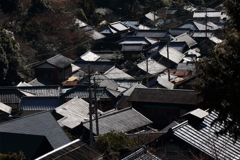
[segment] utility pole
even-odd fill
[[[148,57],[146,57],[146,64],[147,76],[147,87],[149,87],[149,82],[148,69]]]
[[[167,52],[168,66],[168,81],[170,81],[170,68],[169,55],[169,46],[170,38],[168,32],[167,33]]]
[[[93,132],[92,127],[93,129],[92,122],[92,98],[91,83],[90,68],[90,64],[88,64],[88,69],[89,83],[88,82],[89,86],[89,118],[90,122],[89,120],[90,124],[90,146],[93,147]]]
[[[95,76],[94,79],[94,100],[95,98],[94,104],[95,108],[94,106],[95,111],[95,115],[96,127],[96,131],[97,135],[99,135],[99,131],[98,118],[98,113],[97,100],[96,91],[97,93],[96,89],[96,85]]]

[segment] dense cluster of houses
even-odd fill
[[[148,12],[142,20],[130,19],[124,19],[111,23],[97,31],[89,29],[88,25],[78,20],[79,27],[89,33],[95,43],[93,48],[98,48],[98,51],[90,50],[82,54],[78,59],[72,60],[60,54],[32,66],[36,78],[29,82],[20,82],[17,86],[0,87],[0,135],[0,153],[5,153],[23,151],[27,159],[45,160],[50,159],[103,159],[103,155],[89,145],[91,137],[89,136],[91,131],[95,137],[113,130],[126,133],[129,137],[137,137],[142,141],[141,146],[123,157],[122,160],[137,159],[144,159],[161,160],[166,159],[175,160],[203,158],[208,159],[240,159],[240,141],[234,143],[232,138],[227,135],[217,137],[214,132],[221,129],[222,125],[210,125],[218,113],[213,112],[209,113],[207,108],[197,106],[202,99],[193,88],[193,80],[200,75],[194,63],[200,58],[208,55],[207,46],[216,45],[222,42],[215,33],[223,27],[223,23],[227,17],[222,10],[209,9],[202,11],[195,11],[191,8],[193,15],[192,19],[165,30],[159,30],[151,26],[171,24],[171,20],[179,9],[167,9],[168,19],[161,19],[153,12]],[[71,135],[71,139],[67,135]]]

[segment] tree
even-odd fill
[[[18,45],[16,41],[11,37],[8,35],[4,29],[0,27],[0,70],[1,74],[0,79],[0,85],[12,85],[17,83],[23,80],[23,75],[22,73],[23,69],[21,59],[18,52]]]
[[[99,136],[97,140],[94,144],[95,149],[96,149],[102,153],[104,153],[104,155],[110,159],[114,157],[118,157],[123,155],[127,153],[137,146],[136,142],[132,139],[128,138],[125,133],[121,132],[111,131],[107,133]]]
[[[231,19],[229,22],[229,26],[223,30],[225,37],[225,41],[221,44],[216,47],[212,47],[210,50],[210,56],[201,60],[197,65],[200,70],[201,70],[203,75],[199,78],[196,84],[196,88],[199,92],[203,99],[202,105],[209,108],[210,111],[215,110],[219,112],[217,119],[214,120],[214,123],[219,123],[224,125],[224,129],[220,130],[217,134],[225,134],[229,133],[231,135],[236,139],[240,137],[240,128],[239,130],[240,122],[240,82],[240,44],[239,46],[240,38],[240,26],[239,17],[240,5],[237,1],[233,0],[225,0],[224,3],[227,12]]]
[[[5,154],[0,153],[0,160],[22,160],[26,158],[23,152],[21,151],[18,152],[20,153],[14,153],[16,152]]]

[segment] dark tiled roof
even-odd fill
[[[101,154],[97,151],[78,139],[66,144],[66,145],[56,149],[42,156],[37,158],[36,160],[54,160],[52,159],[59,160],[96,160],[100,158],[100,159],[102,158],[102,154]]]
[[[197,92],[196,92],[192,90],[177,90],[159,89],[150,89],[136,88],[130,96],[128,100],[128,101],[137,102],[146,102],[155,103],[174,104],[181,104],[192,105],[196,105],[201,99],[197,97]]]
[[[99,116],[99,132],[100,134],[104,134],[112,130],[114,130],[120,132],[126,132],[131,131],[138,128],[148,125],[152,123],[152,121],[151,121],[141,114],[134,109],[132,108],[124,108],[126,109],[116,110],[111,110],[105,113],[104,112],[102,116]],[[85,127],[89,129],[89,122],[85,122],[83,123],[84,127]],[[95,135],[96,133],[96,129],[94,124],[93,126],[93,131]],[[93,123],[95,123],[94,120]]]
[[[167,31],[165,30],[138,30],[135,35],[138,37],[145,37],[160,38],[165,38],[167,34]]]
[[[71,64],[72,62],[73,64],[73,60],[70,59],[60,54],[57,55],[46,60],[46,62],[50,63],[51,64],[60,68],[63,68]]]
[[[0,132],[0,153],[3,154],[3,153],[8,154],[9,152],[13,153],[13,152],[17,153],[21,150],[24,154],[26,158],[28,160],[36,158],[54,149],[52,147],[45,136],[37,135],[24,134],[14,133],[10,133]]]
[[[238,139],[235,143],[233,138],[232,138],[227,135],[220,136],[216,136],[215,132],[220,130],[224,126],[219,124],[211,125],[213,121],[213,120],[217,118],[217,112],[213,112],[204,118],[203,122],[196,124],[192,123],[190,124],[186,121],[172,128],[173,134],[176,137],[184,141],[190,145],[196,148],[215,159],[239,159],[240,157],[240,143]],[[194,126],[190,125],[193,124]]]
[[[59,96],[60,92],[60,90],[59,86],[27,86],[23,87],[18,87],[20,91],[22,91],[30,93],[37,96]]]
[[[187,32],[188,32],[192,31],[188,28],[171,28],[169,31],[169,33],[173,36],[177,36]]]
[[[123,52],[126,51],[142,51],[143,47],[143,45],[141,44],[123,44],[122,47],[121,51]]]
[[[24,94],[19,91],[16,87],[1,87],[0,90],[0,102],[5,103],[5,104],[8,103],[19,103],[22,97],[25,96]]]
[[[18,107],[19,109],[28,110],[52,110],[59,106],[63,103],[63,100],[58,97],[37,97],[33,96],[35,97],[23,97]]]
[[[115,62],[107,62],[99,61],[95,62],[87,61],[75,61],[73,64],[81,68],[81,70],[85,72],[86,73],[88,73],[88,64],[90,64],[90,71],[95,71],[93,72],[99,71],[97,72],[103,73],[110,69],[111,68],[115,65]]]
[[[44,111],[46,112],[42,112],[35,114],[34,114],[9,121],[1,123],[0,124],[0,132],[15,133],[25,134],[32,135],[36,135],[45,136],[54,149],[64,145],[70,142],[69,138],[66,135],[49,111]]]
[[[73,88],[69,90],[65,93],[62,95],[60,96],[63,98],[72,98],[76,97],[76,96],[80,98],[87,99],[89,98],[89,93],[88,86],[84,86],[78,85]],[[106,88],[99,88],[98,86],[97,91],[97,97],[105,99],[106,98],[115,98],[115,96],[110,93]],[[92,95],[93,97],[94,93],[92,90]]]
[[[128,97],[130,96],[125,96],[121,97],[121,98],[117,105],[116,104],[116,108],[120,109],[130,107],[131,105],[129,101],[128,103]]]

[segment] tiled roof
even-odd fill
[[[82,56],[81,54],[80,58],[83,60],[86,61],[96,61],[101,57],[99,56],[94,53],[90,51],[85,52]]]
[[[146,60],[137,64],[138,67],[146,72],[148,72],[150,74],[155,74],[159,73],[163,71],[167,68],[165,65],[159,63],[153,59],[149,58],[148,58],[146,62]],[[147,68],[148,65],[148,70]]]
[[[71,64],[72,62],[73,64],[73,60],[70,59],[60,54],[57,55],[46,60],[47,63],[48,61],[48,63],[58,67],[61,68],[63,68]]]
[[[157,41],[157,40],[151,38],[143,37],[126,37],[122,39],[116,42],[116,43],[121,45],[124,44],[137,44],[148,45],[152,45],[158,42]]]
[[[23,97],[18,107],[20,109],[32,111],[30,110],[52,110],[59,106],[63,103],[63,100],[58,97]]]
[[[182,42],[186,42],[189,47],[190,48],[198,43],[186,33],[184,33],[178,36],[173,38],[173,41],[177,42],[175,41]]]
[[[204,118],[203,122],[199,123],[194,123],[193,121],[190,125],[188,120],[172,128],[173,136],[177,137],[185,142],[201,151],[215,159],[240,159],[240,143],[238,139],[236,142],[228,135],[222,135],[217,136],[214,132],[218,131],[223,128],[223,125],[218,124],[212,125],[212,122],[217,118],[217,114],[216,112],[212,112]]]
[[[75,61],[73,64],[81,68],[81,70],[85,72],[86,73],[88,73],[88,64],[90,64],[90,69],[91,73],[92,71],[96,72],[97,71],[101,73],[104,73],[105,72],[115,65],[115,62],[111,62],[99,61],[94,62],[90,61]]]
[[[99,116],[99,132],[100,134],[104,134],[112,130],[114,130],[118,132],[126,132],[131,131],[138,128],[151,124],[152,122],[134,109],[132,108],[124,108],[126,109],[116,110],[112,110],[107,113],[105,113],[101,116]],[[84,127],[85,127],[89,129],[89,122],[85,122],[83,123]],[[95,125],[93,125],[93,130],[94,134],[96,134],[95,132],[96,130]],[[95,120],[92,122],[95,123]]]
[[[13,108],[9,106],[4,104],[5,103],[0,102],[0,111],[2,111],[6,113],[11,114],[12,109]]]
[[[24,94],[19,91],[16,87],[0,87],[0,102],[5,103],[5,104],[8,103],[19,103],[22,97],[25,96]]]
[[[120,159],[122,160],[162,160],[148,151],[147,150],[145,147],[142,147],[138,149],[132,153],[127,156],[123,158]]]
[[[82,86],[78,85],[73,88],[69,90],[65,93],[62,95],[60,96],[63,98],[72,98],[76,97],[76,96],[80,98],[87,99],[89,98],[89,93],[88,86]],[[114,98],[116,97],[105,88],[99,88],[98,86],[97,91],[97,97],[105,99],[103,98]],[[94,93],[92,90],[92,95],[93,97]]]
[[[196,92],[192,90],[184,90],[170,89],[172,90],[166,89],[159,89],[161,88],[156,89],[152,89],[146,88],[147,89],[140,88],[136,88],[132,93],[129,98],[128,100],[134,102],[148,102],[155,103],[174,104],[180,104],[191,105],[195,105],[200,102],[201,98],[198,97]]]
[[[119,85],[121,87],[125,88],[129,88],[136,84],[137,84],[141,81],[137,80],[115,80]]]
[[[16,119],[1,123],[0,124],[0,132],[15,133],[34,135],[46,136],[46,137],[54,149],[64,145],[70,142],[69,138],[66,135],[49,111],[44,111],[46,112],[42,112],[35,114],[33,114]]]
[[[115,67],[112,67],[112,68],[105,72],[104,74],[107,78],[115,80],[132,80],[136,78],[134,78],[123,71]]]
[[[52,82],[45,79],[41,77],[38,77],[29,82],[27,83],[30,84],[32,86],[41,86],[52,85]]]
[[[159,54],[165,57],[166,59],[168,56],[168,52],[169,54],[169,60],[177,64],[185,57],[185,55],[175,49],[171,47],[168,47],[168,51],[167,52],[167,47],[165,47],[159,51]]]
[[[132,86],[122,94],[125,96],[130,96],[136,87],[137,88],[148,88],[140,83],[136,83],[138,84],[135,84]]]
[[[81,124],[82,122],[90,120],[89,119],[89,103],[80,98],[74,97],[74,98],[68,101],[55,109],[56,113],[57,113],[63,116],[63,118],[59,119],[58,122],[61,127],[65,126],[72,129],[73,128],[74,128]],[[103,113],[100,111],[98,111],[98,113]]]
[[[100,59],[105,60],[113,60],[117,59],[117,56],[121,54],[120,53],[118,54],[114,53],[116,52],[110,51],[91,51],[94,53],[98,55],[99,57],[100,55]]]
[[[59,96],[60,94],[60,87],[58,86],[25,86],[21,87],[18,87],[19,90],[22,91],[32,94],[36,96]]]
[[[167,35],[167,31],[165,30],[138,30],[135,35],[138,37],[144,37],[159,38],[165,38]]]
[[[143,48],[143,44],[123,44],[121,50],[122,52],[127,51],[142,51]]]
[[[95,160],[102,159],[102,154],[97,151],[83,142],[78,139],[77,139],[73,141],[52,151],[35,159],[36,160],[54,160],[52,159],[59,160]]]
[[[105,87],[113,90],[117,90],[118,86],[118,84],[113,80],[108,78],[107,76],[99,74],[100,75],[95,75],[91,76],[91,83],[94,84],[94,77],[95,79],[96,84],[100,87]]]

